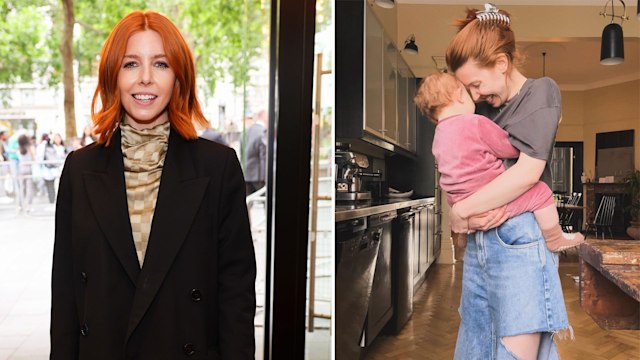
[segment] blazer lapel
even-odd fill
[[[127,334],[128,340],[143,317],[161,285],[187,235],[193,220],[198,210],[209,181],[206,177],[196,178],[196,172],[193,162],[192,143],[185,140],[172,130],[169,139],[169,145],[161,178],[156,207],[154,213],[149,241],[142,269],[138,278],[138,285],[134,299]]]
[[[128,211],[120,137],[119,128],[114,134],[110,146],[104,148],[96,162],[97,167],[95,172],[85,171],[83,175],[86,189],[91,206],[100,227],[107,238],[112,248],[134,285],[137,280],[140,269],[135,250]]]

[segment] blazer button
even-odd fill
[[[82,325],[80,332],[82,336],[88,336],[89,329],[86,323]]]
[[[87,276],[86,272],[81,272],[81,275],[80,273],[83,282],[86,283],[87,281]]]
[[[202,294],[200,290],[198,289],[193,289],[191,292],[191,297],[194,302],[198,302],[199,301],[202,299]]]
[[[188,343],[183,346],[184,353],[189,356],[191,356],[195,354],[195,345],[191,344],[192,343]]]

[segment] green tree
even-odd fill
[[[50,57],[43,42],[42,34],[46,31],[45,18],[40,10],[40,4],[36,1],[31,2],[27,1],[20,2],[21,6],[17,9],[14,3],[10,1],[0,0],[0,25],[0,83],[9,86],[17,82],[30,82],[42,75]],[[5,105],[8,99],[2,98]],[[2,92],[4,97],[9,93]]]

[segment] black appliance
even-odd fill
[[[413,284],[412,254],[414,233],[415,209],[411,208],[407,208],[398,210],[398,218],[393,222],[392,247],[392,251],[391,255],[394,260],[392,264],[392,288],[394,313],[391,322],[390,330],[395,334],[399,334],[402,329],[411,316],[413,311]]]
[[[361,350],[360,343],[362,336],[370,298],[375,268],[382,232],[382,227],[368,228],[366,216],[336,223],[336,269],[335,292],[336,309],[335,332],[336,336],[335,345],[335,356],[336,360],[345,359],[359,359]]]
[[[392,261],[392,221],[397,218],[397,212],[395,210],[384,213],[373,215],[368,218],[369,225],[369,229],[381,233],[381,239],[376,264],[370,299],[368,309],[367,318],[364,335],[364,346],[369,346],[389,321],[393,314],[392,277],[391,271]]]

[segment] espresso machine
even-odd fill
[[[369,156],[351,151],[349,144],[337,142],[336,145],[335,162],[336,168],[336,201],[343,202],[355,202],[372,200],[371,191],[364,190],[363,185],[363,178],[381,178],[381,172],[370,172],[366,170],[370,167]]]

